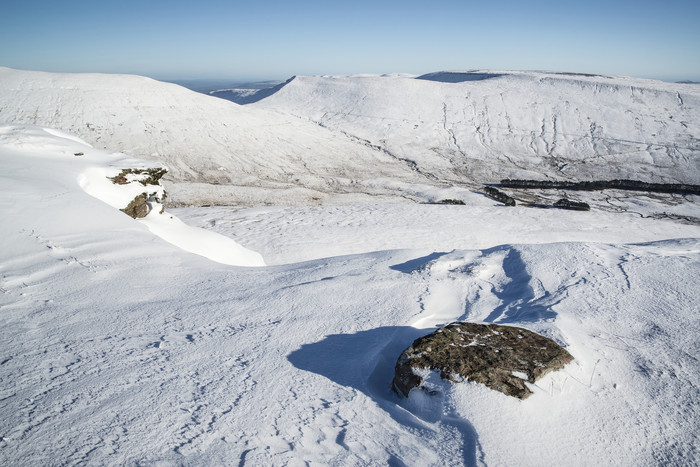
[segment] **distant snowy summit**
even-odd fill
[[[469,181],[495,182],[502,178],[554,179],[558,180],[635,179],[649,182],[698,183],[700,178],[700,89],[694,86],[643,79],[576,73],[474,70],[437,72],[415,77],[298,77],[271,96],[255,104],[256,108],[281,110],[346,133],[379,146],[385,151],[415,163],[416,169],[454,183]]]
[[[244,106],[143,77],[123,75],[40,73],[0,68],[0,123],[27,123],[57,128],[80,137],[97,147],[115,149],[130,155],[164,163],[171,169],[164,179],[173,204],[309,204],[406,199],[425,201],[453,197],[455,189],[468,189],[504,179],[568,180],[625,179],[669,183],[700,184],[700,87],[631,78],[568,73],[493,71],[484,70],[432,73],[420,76],[372,75],[310,77],[298,76],[271,88],[236,92]]]

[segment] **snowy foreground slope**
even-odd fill
[[[413,78],[397,76],[297,77],[274,94],[252,105],[256,108],[281,110],[315,122],[327,128],[338,130],[381,147],[389,153],[414,162],[419,170],[445,181],[497,182],[503,178],[566,179],[579,180],[629,178],[655,182],[681,182],[697,184],[700,180],[700,87],[690,84],[676,84],[633,78],[538,72],[440,72]]]
[[[85,176],[118,165],[124,156],[101,152],[63,134],[34,127],[0,127],[0,141],[0,459],[1,465],[413,465],[692,465],[698,463],[700,406],[699,321],[700,227],[624,214],[545,211],[522,208],[406,205],[339,208],[228,210],[222,208],[177,210],[182,217],[223,230],[244,247],[258,249],[270,266],[253,268],[221,264],[183,250],[153,234],[147,226],[83,191]],[[455,319],[520,325],[554,338],[571,352],[576,361],[533,386],[534,394],[523,402],[474,384],[446,385],[436,382],[439,393],[432,397],[415,390],[406,401],[389,390],[395,357],[415,338]],[[524,243],[514,243],[519,231],[536,232],[539,212],[548,217],[547,239],[538,244],[526,234]],[[382,236],[382,219],[398,208],[404,228],[400,239],[391,231]],[[314,236],[281,241],[278,252],[272,233],[286,223],[292,236],[314,225]],[[367,240],[370,250],[342,256],[342,246]],[[441,231],[432,245],[424,225],[440,225]],[[494,221],[456,223],[460,216]],[[464,247],[467,235],[476,247]]]

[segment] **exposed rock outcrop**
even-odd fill
[[[163,168],[154,168],[140,169],[128,168],[122,170],[119,174],[113,177],[108,177],[114,184],[127,184],[135,181],[144,186],[151,185],[158,185],[161,178],[167,173],[167,169]]]
[[[560,369],[574,358],[554,341],[528,330],[509,326],[456,322],[418,339],[400,355],[396,364],[393,386],[398,393],[407,397],[412,388],[421,387],[424,379],[415,372],[426,369],[439,371],[442,378],[455,382],[466,380],[481,383],[492,389],[517,398],[524,399],[532,393],[524,382],[533,383],[548,372]]]
[[[162,214],[164,210],[163,204],[167,195],[160,183],[160,179],[167,173],[167,169],[163,168],[127,168],[121,170],[120,173],[113,177],[106,177],[116,185],[129,185],[137,183],[145,187],[157,187],[156,191],[150,192],[143,192],[135,196],[126,207],[120,210],[135,219],[146,217],[155,207],[160,207],[159,212]]]
[[[548,180],[544,181],[532,180],[510,179],[503,179],[498,186],[508,188],[533,189],[561,189],[585,191],[612,189],[635,191],[644,191],[662,193],[695,194],[700,194],[700,186],[692,184],[670,183],[653,183],[626,179],[604,180],[584,181],[580,182],[560,181],[554,181]]]
[[[484,191],[487,196],[508,206],[515,206],[516,204],[515,200],[511,197],[502,192],[495,188],[489,186],[485,186]]]
[[[583,202],[578,202],[569,200],[565,198],[561,198],[553,206],[553,207],[562,209],[582,211],[589,211],[590,207],[587,203]]]
[[[147,202],[148,197],[147,193],[141,193],[134,198],[128,205],[127,207],[120,210],[133,218],[141,218],[145,217],[150,212],[150,208]]]
[[[461,200],[457,199],[442,199],[436,202],[436,204],[450,205],[465,205],[465,202]]]

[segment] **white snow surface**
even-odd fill
[[[29,171],[39,180],[54,180],[62,182],[69,188],[73,184],[81,187],[86,193],[117,209],[125,208],[137,196],[144,193],[153,197],[152,208],[146,217],[137,221],[159,237],[185,250],[224,264],[242,266],[262,266],[265,262],[260,254],[241,246],[229,238],[217,233],[186,225],[169,213],[160,214],[163,207],[159,201],[164,195],[163,187],[150,185],[145,186],[137,182],[144,176],[131,174],[126,177],[131,183],[115,184],[109,178],[117,175],[124,169],[142,169],[155,167],[151,164],[117,153],[109,153],[95,149],[80,139],[57,130],[26,126],[0,126],[0,145],[6,153],[5,162],[7,170],[16,170],[11,164],[18,164],[13,159],[22,158],[25,166],[21,171]],[[87,211],[86,216],[92,215]]]
[[[398,76],[357,76],[297,77],[271,96],[250,106],[285,111],[377,146],[397,157],[413,162],[418,170],[444,181],[491,183],[503,178],[562,179],[578,180],[628,178],[654,182],[700,183],[700,86],[631,78],[562,73],[498,71],[440,72],[415,78]]]
[[[211,226],[277,265],[253,268],[220,264],[181,249],[152,234],[144,225],[84,191],[78,180],[89,168],[112,166],[117,157],[39,128],[3,127],[0,136],[0,462],[4,465],[579,465],[695,465],[700,458],[700,409],[699,320],[700,227],[612,212],[572,212],[492,206],[379,205],[312,208],[192,209],[176,211],[188,222]],[[434,396],[415,390],[404,400],[390,390],[396,358],[414,339],[456,319],[522,326],[557,340],[576,358],[572,363],[532,385],[533,395],[523,402],[473,383],[450,384],[427,374]]]

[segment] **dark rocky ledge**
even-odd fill
[[[411,389],[422,386],[423,380],[414,370],[428,369],[440,372],[440,376],[453,382],[468,380],[483,384],[490,388],[521,399],[528,397],[531,393],[525,382],[533,383],[548,372],[561,368],[574,359],[571,355],[554,341],[526,329],[508,326],[455,322],[428,335],[415,340],[413,344],[400,355],[396,364],[393,385],[395,392],[407,397]]]
[[[700,194],[700,185],[675,183],[652,183],[626,179],[573,182],[565,181],[546,181],[511,179],[505,179],[495,186],[506,188],[535,189],[560,189],[584,191],[591,191],[609,189],[663,193],[690,194]]]
[[[502,192],[497,189],[490,186],[485,186],[484,189],[485,194],[490,198],[505,204],[507,206],[515,206],[516,204],[515,200],[511,197]]]
[[[565,198],[561,198],[557,202],[553,204],[553,207],[561,209],[573,210],[580,211],[590,211],[590,205],[584,202],[580,202],[572,201]]]

